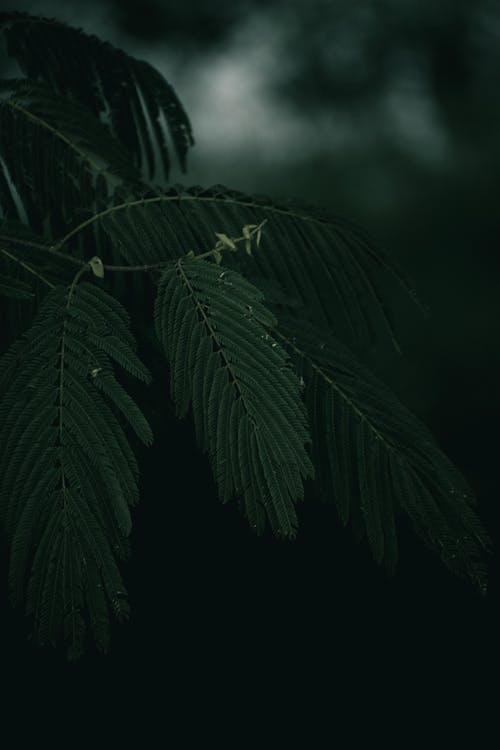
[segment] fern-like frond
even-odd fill
[[[53,234],[64,230],[69,220],[73,220],[85,208],[98,210],[107,204],[116,185],[126,183],[137,189],[142,188],[140,173],[133,165],[129,155],[97,118],[76,101],[59,96],[44,83],[21,79],[0,82],[0,163],[4,172],[0,181],[0,209],[3,215],[27,220],[32,229],[48,227]]]
[[[365,532],[374,558],[378,563],[384,559],[388,570],[394,572],[398,555],[395,519],[400,509],[408,515],[415,531],[428,546],[439,553],[442,560],[456,574],[471,581],[482,591],[486,590],[486,554],[490,546],[489,538],[473,508],[474,495],[464,478],[441,450],[427,428],[399,402],[392,392],[355,359],[348,349],[327,332],[293,318],[280,319],[278,333],[304,378],[306,399],[313,440],[313,458],[317,471],[316,485],[323,496],[334,499],[343,525],[351,520],[357,531]]]
[[[204,190],[196,188],[186,189],[178,186],[162,194],[131,201],[127,199],[88,220],[86,226],[75,227],[66,239],[92,228],[96,222],[101,224],[123,257],[130,262],[153,262],[171,257],[177,258],[192,250],[197,254],[213,249],[215,242],[215,232],[222,232],[229,236],[239,236],[245,225],[257,225],[266,220],[259,248],[250,255],[244,252],[229,253],[225,263],[249,278],[260,278],[279,286],[283,298],[293,299],[293,306],[304,306],[309,317],[316,323],[340,330],[342,319],[361,342],[374,335],[378,324],[384,324],[395,342],[393,326],[380,286],[385,272],[394,275],[414,300],[416,295],[408,279],[385,253],[372,245],[359,229],[344,220],[313,211],[277,204],[268,199],[249,196],[217,187]]]
[[[237,495],[252,527],[261,533],[267,519],[276,535],[293,537],[297,526],[295,503],[303,497],[303,480],[314,472],[305,446],[310,440],[298,379],[283,348],[273,339],[274,318],[262,304],[263,295],[240,275],[208,261],[182,258],[175,265],[162,273],[155,303],[155,328],[171,368],[171,392],[180,416],[185,416],[191,404],[197,437],[202,448],[208,452],[221,499],[225,501]]]
[[[0,14],[0,29],[5,34],[8,54],[17,60],[23,71],[29,78],[43,80],[53,89],[65,96],[69,94],[99,118],[108,117],[112,133],[132,154],[135,164],[147,170],[149,177],[154,176],[156,164],[155,151],[159,153],[164,172],[168,177],[170,161],[166,138],[169,133],[182,168],[185,169],[186,154],[193,141],[189,120],[172,87],[157,70],[144,61],[136,60],[110,44],[56,20],[12,12]]]
[[[149,374],[135,353],[125,310],[102,290],[87,282],[65,288],[58,286],[47,294],[29,331],[9,349],[0,361],[0,515],[10,546],[9,584],[15,603],[25,600],[27,612],[33,615],[36,634],[40,643],[54,643],[62,637],[67,641],[69,657],[76,657],[82,652],[87,618],[99,648],[106,649],[109,638],[109,609],[120,619],[127,617],[128,605],[117,561],[126,556],[131,525],[129,506],[138,501],[138,467],[117,412],[147,445],[153,437],[144,416],[115,378],[111,359],[147,382]]]

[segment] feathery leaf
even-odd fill
[[[70,658],[78,656],[83,649],[87,608],[98,646],[105,648],[109,639],[109,608],[120,620],[127,616],[128,607],[117,561],[127,553],[131,523],[129,506],[138,501],[136,461],[111,402],[146,445],[152,442],[151,430],[139,409],[116,380],[107,351],[100,343],[127,330],[127,337],[120,337],[120,365],[147,380],[147,373],[135,354],[125,311],[100,288],[85,282],[75,286],[54,288],[43,301],[33,326],[0,360],[0,514],[10,545],[9,581],[14,602],[26,601],[27,612],[33,615],[38,641],[52,644],[64,637]],[[94,316],[82,316],[79,306],[93,301]]]
[[[379,288],[381,271],[392,274],[416,302],[415,292],[409,280],[383,251],[373,246],[358,228],[341,219],[318,212],[276,204],[271,200],[249,196],[220,187],[204,189],[177,186],[162,194],[153,192],[142,199],[132,200],[116,196],[117,204],[95,215],[69,233],[65,241],[99,223],[120,253],[128,262],[150,263],[183,256],[192,250],[197,255],[214,249],[214,235],[239,236],[243,227],[258,224],[266,220],[258,250],[250,255],[242,251],[225,253],[225,264],[249,277],[278,285],[285,307],[287,298],[292,299],[292,307],[303,306],[308,317],[318,324],[339,329],[342,318],[360,342],[374,335],[378,324],[384,325],[397,346],[392,322]]]
[[[417,534],[431,548],[439,553],[442,560],[456,574],[473,582],[480,591],[486,591],[486,554],[490,548],[490,541],[473,507],[475,500],[472,491],[461,474],[441,450],[427,428],[399,402],[392,392],[355,359],[347,348],[326,331],[294,318],[282,316],[277,332],[304,378],[309,419],[312,426],[313,458],[321,469],[316,480],[320,493],[326,497],[333,497],[343,524],[360,516],[375,560],[385,559],[388,570],[393,572],[397,559],[397,543],[394,520],[399,508],[408,515]]]
[[[266,516],[275,534],[287,537],[295,536],[297,522],[294,504],[303,497],[303,479],[313,474],[313,468],[304,446],[309,440],[305,411],[301,401],[299,383],[283,349],[271,336],[276,321],[262,303],[262,293],[238,274],[207,261],[185,258],[162,273],[155,303],[155,329],[171,367],[171,391],[179,416],[184,416],[192,404],[197,437],[202,448],[208,452],[221,499],[226,501],[236,494],[252,527],[261,533]]]
[[[185,169],[187,149],[194,143],[188,118],[172,87],[157,70],[144,61],[136,60],[110,44],[54,19],[37,17],[24,13],[0,13],[0,30],[5,34],[8,54],[16,59],[28,78],[44,80],[51,88],[65,96],[70,95],[97,117],[109,117],[112,133],[132,154],[135,164],[145,169],[150,178],[156,173],[155,149],[159,152],[164,174],[169,175],[170,159],[166,143],[166,133],[169,132],[182,169]]]
[[[24,79],[0,81],[0,159],[4,172],[4,179],[0,180],[0,208],[5,216],[23,218],[23,213],[32,228],[49,225],[53,234],[63,230],[82,208],[98,210],[105,205],[117,184],[129,184],[137,189],[143,188],[139,172],[135,169],[128,154],[111,135],[108,128],[76,101],[58,96],[45,84]]]

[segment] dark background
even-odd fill
[[[188,175],[173,174],[173,181],[225,185],[280,197],[288,195],[324,206],[363,225],[407,269],[432,314],[425,321],[401,298],[395,298],[403,358],[381,341],[366,357],[406,404],[423,419],[478,493],[480,514],[498,545],[497,425],[499,416],[499,251],[500,4],[492,0],[423,2],[409,0],[229,2],[131,1],[117,2],[16,2],[15,9],[55,17],[106,39],[159,68],[174,86],[191,118],[197,142],[189,157]],[[56,651],[41,651],[27,642],[23,616],[5,607],[3,657],[28,691],[49,677],[80,697],[88,684],[105,704],[109,693],[155,679],[175,690],[180,703],[222,681],[221,705],[252,678],[266,691],[286,677],[304,693],[323,678],[332,689],[341,675],[355,676],[361,667],[380,679],[389,670],[455,678],[458,690],[466,667],[486,672],[495,651],[493,615],[498,592],[497,558],[493,561],[490,593],[485,600],[450,575],[401,522],[401,561],[395,580],[389,581],[338,522],[333,508],[307,504],[300,509],[301,531],[292,544],[254,537],[234,507],[218,504],[207,463],[194,446],[190,424],[173,422],[167,402],[155,414],[156,447],[143,456],[142,501],[134,516],[133,555],[125,573],[133,610],[130,624],[115,628],[109,656],[92,654],[70,667]]]

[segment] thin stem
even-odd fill
[[[175,263],[181,276],[181,280],[185,285],[195,304],[209,333],[216,345],[218,351],[225,362],[224,368],[226,367],[238,391],[244,405],[247,413],[251,416],[246,404],[243,392],[239,381],[231,365],[231,361],[217,335],[212,323],[199,300],[197,295],[182,265],[182,258]]]
[[[65,344],[66,316],[63,325],[63,330],[61,348],[61,363],[60,386],[60,398],[59,403],[60,407],[59,424],[60,435],[62,435],[62,401],[63,379]],[[75,287],[82,275],[90,270],[89,266],[81,268],[76,274],[69,288],[66,306],[66,311],[68,311],[70,306]]]
[[[91,270],[89,264],[85,263],[75,276],[72,282],[70,287],[68,297],[67,308],[68,310],[74,290],[74,289],[80,278],[83,274]]]
[[[16,244],[20,244],[42,250],[50,250],[50,248],[45,244],[35,242],[30,240],[18,238],[10,237],[11,236],[0,235],[0,241],[4,241]]]
[[[27,240],[0,235],[0,240],[6,241],[28,246],[51,255],[78,266],[82,269],[89,267],[89,262],[81,259],[75,258],[59,251],[54,247],[60,247],[63,241],[56,243],[56,245],[49,246]],[[155,263],[131,266],[126,266],[107,264],[103,264],[104,270],[110,272],[128,272],[147,271],[169,267],[178,261],[169,259]],[[233,243],[237,244],[243,241],[247,241],[261,230],[268,219],[264,219],[261,223],[250,231],[247,237],[243,236],[235,238],[231,238]],[[220,252],[228,247],[219,246],[204,253],[193,256],[197,259],[203,259]],[[22,262],[9,254],[13,259],[22,264]]]
[[[356,405],[349,397],[346,393],[320,366],[316,364],[308,354],[301,349],[291,340],[276,328],[272,330],[272,335],[279,338],[298,355],[309,362],[313,370],[315,370],[341,397],[357,415],[363,421],[367,423],[374,434],[379,439],[393,452],[393,446],[377,429],[372,422]]]
[[[139,199],[135,201],[127,202],[108,207],[108,208],[90,217],[68,233],[55,244],[55,247],[60,247],[66,243],[70,238],[95,221],[105,216],[114,211],[137,205],[159,202],[162,197],[153,197],[155,198],[143,199]]]
[[[59,391],[59,418],[58,422],[59,436],[59,444],[63,446],[62,434],[63,436],[63,401],[64,379],[66,329],[67,316],[64,317],[63,327],[61,339],[60,362]],[[72,282],[68,292],[68,296],[66,306],[66,312],[69,308],[75,287],[82,275],[91,270],[88,265],[79,270],[76,274]],[[65,474],[61,464],[61,486],[64,506],[66,506],[66,493]]]
[[[58,251],[53,246],[49,246],[27,240],[0,235],[0,241],[5,241],[17,244],[24,245],[59,258],[62,260],[83,268],[88,266],[88,261],[82,260]],[[176,261],[169,260],[153,264],[133,266],[121,266],[117,265],[103,264],[104,269],[108,271],[144,271],[169,265]],[[23,263],[3,250],[1,251],[4,252],[18,262]]]
[[[85,160],[98,172],[102,169],[97,163],[93,161],[90,155],[80,148],[61,132],[40,117],[32,113],[21,105],[17,103],[12,99],[4,99],[3,102],[8,106],[15,110],[21,112],[24,116],[48,130],[55,136],[62,141]],[[101,171],[111,174],[108,170],[105,169]]]
[[[182,201],[187,201],[221,203],[228,203],[234,205],[250,207],[256,207],[255,201],[249,200],[244,200],[227,197],[207,196],[206,197],[186,194],[180,195],[167,196],[163,195],[129,201],[114,205],[90,217],[68,233],[56,243],[56,247],[60,247],[64,244],[73,236],[94,222],[113,212],[139,205],[145,205],[163,202]],[[316,217],[296,212],[290,209],[277,207],[272,205],[260,205],[256,205],[260,210],[269,212],[273,214],[279,214],[288,216],[313,223],[317,223],[322,225],[329,222]]]
[[[37,277],[48,286],[51,288],[55,288],[56,286],[49,281],[34,269],[30,266],[13,255],[6,250],[0,247],[0,252],[12,260],[20,265],[26,270]]]

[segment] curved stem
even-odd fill
[[[88,261],[76,258],[61,252],[55,248],[60,247],[63,241],[50,246],[28,240],[0,235],[0,240],[28,246],[40,251],[44,252],[85,269],[89,267]],[[149,264],[122,266],[122,265],[103,264],[104,270],[110,272],[128,272],[147,271],[165,268],[175,264],[178,259],[174,260],[171,259]],[[232,239],[233,245],[248,240],[260,231],[267,220],[265,218],[261,223],[249,232],[247,237],[243,236]],[[204,253],[193,256],[198,259],[203,259],[215,255],[225,248],[221,247],[216,247]],[[1,250],[7,255],[24,266],[23,262],[12,256],[7,251]],[[45,282],[54,287],[49,282]],[[31,269],[33,273],[38,274]]]

